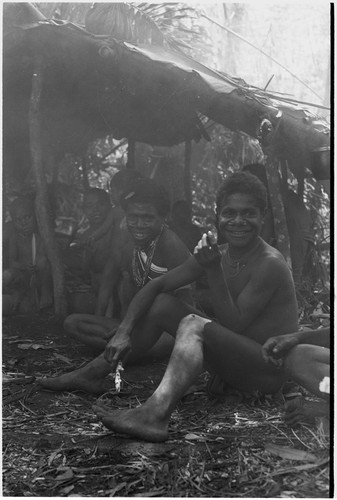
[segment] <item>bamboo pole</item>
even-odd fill
[[[50,217],[48,211],[48,203],[47,184],[43,166],[41,139],[41,129],[40,104],[43,85],[43,62],[41,58],[36,58],[32,82],[32,87],[29,108],[29,125],[30,147],[32,162],[32,166],[36,181],[37,191],[35,203],[37,220],[40,233],[45,245],[48,258],[50,262],[52,271],[54,299],[54,309],[56,316],[61,319],[66,316],[67,306],[65,298],[64,267],[59,256],[55,235]]]

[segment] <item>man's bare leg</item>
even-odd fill
[[[73,338],[90,347],[98,354],[104,351],[107,341],[110,337],[113,330],[118,327],[120,322],[116,319],[98,316],[91,314],[80,314],[72,314],[65,319],[64,328]]]
[[[234,333],[218,324],[194,314],[190,314],[182,320],[179,326],[175,345],[167,368],[163,378],[158,388],[145,404],[135,409],[110,413],[98,406],[94,408],[101,420],[107,427],[116,431],[129,434],[148,441],[164,441],[168,435],[168,425],[171,414],[176,404],[203,369],[204,364],[211,367],[233,387],[247,391],[260,390],[266,392],[274,392],[278,390],[284,380],[284,373],[266,364],[262,357],[260,344],[239,334]]]
[[[99,406],[94,406],[96,413],[107,427],[116,431],[129,434],[139,438],[153,442],[165,441],[168,436],[168,425],[171,414],[179,400],[201,372],[204,360],[202,334],[205,324],[211,320],[192,314],[182,319],[177,332],[175,345],[170,360],[163,378],[158,388],[145,404],[135,409],[111,413]]]
[[[69,391],[78,390],[95,394],[102,394],[106,389],[104,382],[106,377],[110,372],[110,365],[105,361],[103,353],[97,357],[82,368],[56,377],[38,379],[40,386],[53,391]],[[66,318],[64,325],[65,330],[76,339],[90,346],[99,352],[104,351],[109,333],[112,329],[118,325],[117,321],[110,318],[100,317],[88,314],[72,314]]]
[[[105,378],[111,371],[110,365],[105,361],[103,353],[82,368],[56,377],[48,378],[43,378],[38,380],[39,384],[46,389],[53,391],[81,391],[96,394],[101,394],[107,390],[104,384]]]
[[[266,393],[274,393],[279,390],[286,378],[283,370],[280,370],[275,367],[268,364],[263,360],[261,345],[251,338],[246,337],[244,334],[238,334],[230,330],[215,322],[212,322],[205,325],[203,334],[205,354],[205,365],[207,369],[218,376],[226,385],[244,392],[253,392],[257,390]]]
[[[330,412],[330,394],[325,393],[320,390],[320,384],[325,377],[330,377],[330,349],[318,346],[302,344],[294,347],[286,357],[284,361],[284,366],[286,374],[290,378],[310,392],[323,399],[323,401],[309,401],[304,398],[297,398],[288,402],[285,408],[285,421],[291,426],[304,421],[312,421],[317,417],[325,417],[329,418]]]
[[[176,333],[180,320],[190,312],[186,306],[175,298],[166,294],[162,294],[157,298],[143,322],[140,329],[138,329],[132,337],[132,352],[128,357],[128,362],[132,362],[143,356],[158,340],[164,330],[173,335]],[[79,390],[97,394],[105,391],[104,380],[111,370],[110,365],[106,362],[103,353],[82,368],[57,377],[41,379],[39,381],[40,385],[50,390],[61,391],[66,391]],[[109,318],[99,318],[103,320],[109,321]],[[91,319],[96,316],[87,315]],[[71,315],[74,316],[84,316],[82,315]]]
[[[284,366],[286,373],[290,378],[310,392],[323,399],[329,400],[329,395],[320,391],[319,385],[325,377],[330,377],[330,349],[313,345],[302,344],[293,348],[285,358],[284,362]]]

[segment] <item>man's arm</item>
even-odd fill
[[[170,230],[167,230],[167,233],[165,239],[162,243],[161,247],[165,257],[166,267],[170,270],[175,268],[182,264],[191,257],[191,254],[184,242],[180,238],[177,234]],[[192,293],[192,285],[188,285],[182,287],[175,291],[175,296],[180,300],[185,303],[190,305],[194,305]]]
[[[282,358],[295,346],[301,344],[307,344],[330,348],[330,327],[314,330],[306,329],[296,332],[269,338],[262,347],[262,354],[265,361],[273,364]]]
[[[95,311],[95,315],[101,316],[105,316],[108,305],[114,289],[118,285],[121,274],[120,261],[120,257],[115,253],[117,252],[113,252],[110,258],[107,262],[104,269],[99,289]]]
[[[141,319],[151,306],[157,296],[161,293],[173,291],[180,287],[192,283],[203,271],[192,256],[181,265],[171,270],[164,275],[149,282],[134,296],[128,308],[127,312],[116,333],[109,342],[105,350],[105,358],[112,366],[112,370],[120,358],[125,356],[131,347],[130,337],[133,330],[137,323]]]

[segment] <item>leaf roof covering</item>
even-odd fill
[[[110,134],[117,138],[125,137],[154,145],[173,145],[189,139],[199,140],[204,133],[200,118],[201,114],[233,130],[242,131],[256,138],[262,118],[268,118],[277,131],[275,135],[275,150],[280,157],[288,160],[290,167],[296,176],[302,176],[306,165],[310,168],[312,150],[329,145],[329,127],[326,121],[318,118],[307,110],[247,84],[243,80],[215,72],[188,56],[156,46],[147,46],[118,41],[112,37],[92,34],[76,24],[64,21],[47,19],[31,4],[12,4],[4,8],[4,50],[3,54],[4,96],[4,147],[10,150],[21,141],[26,148],[29,135],[28,116],[31,82],[36,56],[44,60],[44,81],[41,102],[42,136],[44,147],[57,153],[84,151],[90,140]]]

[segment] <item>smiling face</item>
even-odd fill
[[[218,216],[218,224],[220,233],[223,235],[230,246],[243,249],[250,248],[256,242],[262,227],[264,215],[259,207],[258,207],[254,196],[242,193],[236,193],[230,195],[225,199]]]
[[[128,229],[137,245],[141,246],[145,246],[157,236],[161,229],[164,219],[160,214],[159,216],[157,209],[151,203],[138,203],[128,202],[126,209],[126,220]]]

